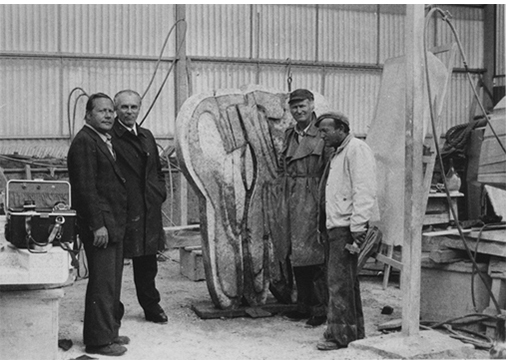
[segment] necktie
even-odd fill
[[[112,139],[111,135],[106,133],[107,140],[106,138],[106,144],[111,154],[116,161],[116,157],[112,144],[111,139]]]

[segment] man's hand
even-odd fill
[[[362,246],[365,241],[366,235],[367,235],[367,231],[364,231],[360,232],[351,232],[354,243],[355,243],[360,247]]]
[[[353,240],[353,244],[346,244],[345,249],[349,251],[352,254],[359,254],[366,237],[367,231],[362,231],[364,232],[351,232]]]
[[[108,232],[107,228],[104,226],[93,232],[94,236],[94,238],[93,245],[98,248],[102,247],[102,248],[106,249],[108,242]]]

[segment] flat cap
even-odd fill
[[[293,102],[299,101],[307,99],[311,101],[314,101],[314,97],[313,93],[306,89],[297,89],[290,93],[289,104]]]
[[[325,119],[329,118],[342,123],[348,126],[349,129],[350,125],[347,116],[339,112],[329,112],[323,114],[318,117],[316,122],[315,125],[318,126],[320,122],[324,119]]]

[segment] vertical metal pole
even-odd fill
[[[380,63],[380,55],[381,49],[380,45],[381,27],[381,22],[380,24],[381,16],[381,6],[379,3],[377,6],[377,28],[376,41],[377,45],[376,50],[376,65],[379,65]]]
[[[493,79],[495,75],[495,66],[496,56],[495,52],[496,40],[496,9],[497,5],[489,4],[484,6],[483,12],[484,40],[484,44],[483,65],[486,70],[483,79],[485,89],[490,91],[493,95]],[[491,109],[494,105],[494,100],[488,96],[487,92],[483,92],[483,104],[486,110]]]
[[[174,120],[183,103],[188,97],[188,90],[189,88],[186,70],[187,65],[186,56],[186,40],[182,38],[186,35],[180,30],[181,26],[178,25],[175,30],[176,34],[175,49],[177,49],[178,45],[184,42],[181,47],[179,57],[174,68],[175,74],[175,111]],[[179,195],[180,217],[179,225],[188,225],[188,184],[183,174],[179,172],[180,185]],[[186,5],[182,4],[175,4],[175,21],[186,18]]]
[[[405,33],[405,57],[406,61],[405,74],[406,93],[405,102],[406,115],[405,144],[405,156],[404,239],[402,249],[402,261],[403,265],[401,280],[403,302],[402,317],[402,332],[406,335],[417,335],[419,331],[421,260],[421,233],[423,217],[423,213],[420,208],[423,194],[422,152],[423,138],[423,107],[424,103],[423,50],[424,5],[407,5]]]

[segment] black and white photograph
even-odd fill
[[[227,4],[191,3],[31,4],[0,4],[0,360],[477,360],[506,359],[506,157],[505,4]]]

